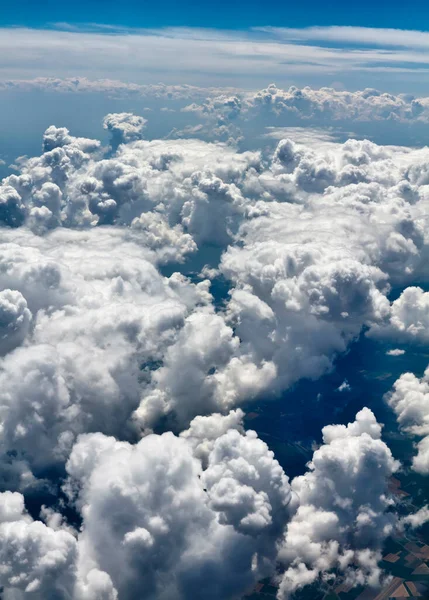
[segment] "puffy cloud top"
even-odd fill
[[[232,598],[259,576],[272,570],[275,553],[275,539],[279,534],[290,497],[290,490],[287,478],[267,447],[253,432],[244,433],[237,419],[241,414],[233,413],[225,417],[218,415],[194,421],[188,431],[176,438],[172,433],[146,436],[135,446],[98,434],[83,435],[74,447],[67,465],[70,478],[67,484],[68,493],[75,496],[84,518],[79,543],[81,555],[80,575],[84,580],[93,568],[107,573],[121,598],[134,598],[137,592],[145,598],[188,598],[203,593],[209,598]],[[207,449],[206,469],[200,461],[201,448]],[[215,429],[219,435],[213,440]]]
[[[387,401],[395,413],[400,427],[405,431],[421,438],[417,446],[417,454],[413,460],[413,469],[418,472],[424,474],[429,474],[429,369],[427,369],[421,379],[417,377],[412,373],[403,373],[395,383],[392,390],[387,396]]]
[[[378,564],[382,543],[395,524],[386,482],[398,466],[382,438],[382,428],[368,408],[359,412],[351,424],[328,425],[306,472],[291,482],[265,442],[244,427],[241,406],[256,398],[280,394],[302,378],[319,378],[361,333],[406,342],[426,342],[426,292],[413,284],[428,282],[428,150],[381,146],[364,139],[316,148],[283,138],[272,152],[238,151],[233,145],[190,139],[142,140],[146,120],[130,113],[109,114],[103,122],[113,137],[109,149],[94,140],[74,137],[66,128],[48,127],[40,156],[18,160],[16,173],[5,178],[0,187],[0,427],[0,538],[0,583],[12,599],[31,593],[34,597],[76,600],[185,599],[201,594],[214,600],[241,596],[261,577],[273,575],[280,561],[282,571],[279,598],[339,568],[350,583],[376,584],[383,578]],[[260,111],[340,112],[355,101],[355,118],[374,105],[382,118],[409,118],[407,100],[368,92],[356,94],[290,90],[286,93],[271,87],[253,97],[236,98],[229,93],[205,105],[205,114],[220,113],[219,128]],[[422,437],[413,468],[427,472],[427,378],[404,374],[388,399],[404,430]],[[56,498],[35,521],[25,510],[25,498],[42,490]],[[404,290],[396,301],[388,297],[393,285]],[[64,517],[74,513],[78,532]],[[426,519],[421,512],[409,524]]]
[[[121,144],[141,139],[147,122],[147,120],[140,116],[125,112],[123,113],[112,113],[105,116],[103,123],[103,127],[110,132],[112,139],[112,146],[115,148]]]
[[[335,567],[345,571],[350,582],[375,585],[379,583],[381,572],[377,564],[380,559],[380,548],[385,538],[393,531],[394,518],[386,512],[390,504],[387,493],[387,479],[399,466],[386,445],[380,438],[381,428],[369,408],[364,408],[348,426],[328,426],[323,429],[324,443],[314,454],[307,473],[292,480],[292,491],[296,496],[297,510],[286,530],[286,534],[279,555],[287,567],[280,584],[279,598],[287,598],[297,589],[316,580],[323,572]]]
[[[425,292],[419,287],[407,287],[401,294],[398,299],[392,303],[389,317],[385,322],[375,325],[370,332],[370,336],[389,339],[401,342],[418,342],[423,343],[428,341],[429,337],[429,293]]]

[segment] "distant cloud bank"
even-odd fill
[[[301,29],[262,27],[244,31],[229,31],[191,28],[131,29],[91,25],[78,27],[58,24],[47,29],[3,28],[0,43],[1,58],[0,79],[16,79],[35,77],[58,77],[121,78],[138,83],[164,81],[205,86],[216,84],[248,88],[267,83],[266,79],[288,81],[300,87],[305,83],[317,86],[338,82],[347,88],[381,85],[385,89],[398,89],[397,76],[401,75],[401,84],[414,91],[427,89],[429,36],[426,32],[350,27],[316,27]]]

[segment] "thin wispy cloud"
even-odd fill
[[[115,77],[138,83],[161,81],[209,85],[213,80],[217,83],[229,81],[234,78],[244,87],[270,79],[300,84],[305,75],[309,84],[330,85],[332,81],[340,79],[346,81],[364,74],[368,85],[375,85],[382,73],[388,81],[393,73],[401,73],[411,78],[429,73],[429,33],[339,27],[298,29],[261,28],[242,32],[211,29],[176,28],[152,29],[128,29],[89,24],[79,28],[62,23],[47,30],[16,28],[3,28],[0,40],[1,63],[0,79],[18,79],[39,76],[59,77],[84,76],[92,78]]]
[[[310,27],[301,29],[291,28],[261,27],[255,28],[255,31],[264,32],[282,39],[290,41],[306,41],[341,42],[348,45],[355,44],[370,45],[376,47],[403,47],[425,49],[429,49],[429,32],[410,30],[388,29],[345,26],[333,26],[331,27]]]

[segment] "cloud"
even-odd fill
[[[331,367],[333,358],[361,331],[362,325],[383,327],[403,300],[391,305],[387,298],[390,284],[404,286],[416,279],[426,280],[425,209],[425,191],[417,182],[421,156],[406,149],[382,147],[366,142],[349,141],[326,153],[313,151],[287,140],[278,143],[270,168],[259,174],[250,172],[243,188],[245,192],[265,199],[255,201],[251,218],[243,222],[238,232],[239,245],[230,245],[222,257],[220,270],[232,284],[226,315],[241,341],[241,349],[255,361],[271,361],[276,365],[277,377],[272,387],[283,389],[301,377],[316,377]],[[414,322],[408,306],[403,311]]]
[[[194,140],[144,141],[126,144],[120,147],[116,155],[109,158],[100,153],[100,143],[71,136],[65,128],[50,127],[44,135],[45,154],[24,161],[20,165],[20,173],[6,178],[0,191],[5,197],[4,215],[0,210],[0,219],[7,225],[18,225],[29,218],[34,229],[38,231],[55,227],[59,221],[66,226],[86,226],[115,223],[129,225],[144,212],[164,213],[171,224],[185,226],[195,237],[196,242],[208,242],[224,244],[229,239],[233,221],[242,215],[244,201],[236,185],[246,170],[259,166],[260,158],[257,153],[236,154],[233,150],[222,146],[205,144]],[[119,123],[129,129],[131,116],[109,115],[109,123]],[[145,124],[135,117],[139,125],[132,125],[132,138]],[[144,218],[135,223],[140,230],[144,227]],[[211,221],[205,219],[208,210],[212,215]]]
[[[245,534],[257,535],[267,527],[272,526],[277,521],[276,529],[282,526],[284,515],[284,509],[290,502],[290,490],[283,471],[271,453],[267,454],[266,444],[258,439],[255,432],[248,432],[243,437],[237,429],[226,432],[223,437],[216,439],[212,452],[208,458],[208,465],[202,476],[202,482],[209,496],[209,505],[219,513],[219,521],[224,524],[230,524],[236,530]]]
[[[134,446],[97,433],[80,437],[71,454],[67,466],[70,479],[67,484],[68,493],[74,495],[83,515],[82,532],[79,536],[79,576],[83,582],[93,569],[108,575],[120,598],[134,598],[137,591],[143,598],[189,598],[198,593],[210,598],[232,598],[244,591],[263,574],[273,572],[275,557],[275,544],[290,498],[290,490],[287,478],[267,447],[253,432],[244,433],[240,421],[242,413],[232,413],[228,416],[215,415],[205,418],[199,417],[179,439],[170,432],[162,435],[149,435]],[[207,453],[204,471],[198,457],[203,447]]]
[[[217,439],[229,431],[236,430],[243,434],[244,430],[243,423],[244,413],[241,409],[231,410],[226,416],[219,413],[214,413],[209,416],[198,416],[194,418],[190,424],[189,428],[181,432],[180,437],[184,438],[191,447],[195,457],[201,460],[203,467],[206,468],[209,456],[213,449]]]
[[[0,536],[5,541],[0,557],[1,571],[0,584],[17,599],[31,592],[35,598],[47,597],[80,600],[112,600],[135,597],[136,590],[146,598],[188,598],[202,591],[210,598],[234,598],[248,589],[261,577],[274,573],[279,548],[280,561],[290,564],[280,589],[283,597],[294,573],[294,590],[337,565],[346,571],[351,583],[374,582],[379,577],[377,548],[391,526],[391,519],[385,514],[387,477],[397,466],[385,444],[380,439],[381,428],[369,409],[364,409],[349,426],[329,426],[324,429],[324,445],[315,453],[306,475],[293,479],[292,486],[270,450],[252,431],[244,431],[241,411],[196,418],[178,438],[170,432],[160,435],[150,434],[134,445],[97,433],[80,435],[68,459],[64,491],[84,520],[79,534],[68,528],[59,514],[46,509],[41,512],[47,524],[32,519],[25,511],[23,495],[7,491],[0,495]],[[310,577],[301,577],[311,563],[312,571]],[[354,553],[350,544],[351,534],[357,547]]]
[[[110,113],[104,118],[103,125],[104,129],[108,130],[111,136],[112,147],[116,149],[120,144],[142,139],[143,133],[147,120],[142,117],[129,113]]]
[[[232,328],[225,324],[224,319],[210,311],[201,311],[189,316],[181,333],[168,350],[163,364],[152,376],[152,390],[144,395],[141,403],[134,416],[142,428],[153,427],[162,416],[172,414],[182,428],[197,414],[206,414],[218,409],[225,411],[245,400],[256,396],[271,384],[276,374],[275,366],[270,362],[263,361],[258,365],[249,357],[240,353],[239,338],[233,334]]]
[[[416,512],[406,516],[401,519],[401,523],[406,526],[409,526],[414,529],[420,527],[424,524],[429,521],[429,509],[426,505]]]
[[[385,323],[375,326],[369,333],[370,336],[406,343],[424,343],[428,341],[429,337],[429,293],[425,292],[419,287],[407,287],[401,294],[398,299],[393,302],[391,306],[391,311],[389,316]]]
[[[29,331],[32,317],[31,313],[27,306],[27,302],[20,292],[15,290],[5,289],[0,292],[0,335],[1,341],[0,346],[2,354],[9,351],[22,343]]]
[[[199,121],[198,125],[189,126],[173,133],[179,137],[195,136],[214,141],[234,142],[244,149],[252,148],[273,139],[291,138],[305,146],[328,150],[335,139],[344,141],[348,137],[374,140],[385,144],[424,145],[426,139],[424,133],[428,126],[428,97],[409,94],[393,94],[370,88],[354,91],[324,87],[317,89],[308,86],[302,87],[295,85],[283,90],[273,83],[257,91],[234,93],[226,90],[218,95],[210,95],[205,102],[195,101],[181,109],[182,113]]]
[[[124,386],[133,391],[124,405],[124,424],[133,413],[130,429],[150,430],[166,417],[171,427],[185,428],[196,415],[228,410],[263,393],[279,393],[302,378],[317,378],[332,367],[334,360],[365,327],[383,328],[393,312],[387,296],[391,283],[399,286],[427,278],[427,246],[424,234],[426,208],[425,171],[428,151],[377,145],[367,140],[310,148],[287,139],[281,140],[271,156],[257,151],[238,152],[233,146],[190,139],[139,140],[146,120],[122,113],[108,115],[109,126],[119,130],[122,142],[116,150],[102,148],[98,141],[73,136],[66,128],[49,127],[44,136],[44,152],[38,157],[20,159],[17,173],[4,179],[0,192],[14,200],[1,218],[19,247],[9,246],[3,285],[21,292],[33,317],[33,343],[52,344],[62,327],[83,332],[80,319],[68,307],[96,306],[88,282],[102,280],[104,304],[95,310],[108,313],[111,327],[90,323],[91,310],[85,309],[85,331],[92,340],[85,346],[106,365],[109,351],[100,341],[103,336],[119,336],[123,353],[117,352],[107,375],[96,374],[114,396],[109,380],[119,361],[127,376],[118,389],[118,403]],[[230,290],[220,310],[213,304],[208,281],[192,284],[181,274],[163,279],[156,269],[171,262],[176,265],[197,259],[203,266],[215,246],[221,259],[204,271],[227,281]],[[166,322],[165,343],[152,341],[136,311],[142,291],[130,289],[141,284],[146,290],[143,303],[150,305],[149,297],[174,298],[174,317]],[[68,368],[80,378],[85,371],[71,358],[71,346],[67,346]],[[138,360],[147,367],[145,381],[135,382]],[[65,242],[74,252],[56,254]],[[121,312],[124,295],[131,308]],[[81,265],[86,265],[86,282],[82,282]],[[120,258],[126,251],[132,258],[124,263]],[[26,262],[40,264],[30,270]],[[149,350],[144,350],[144,330]],[[136,265],[139,252],[144,262]],[[108,248],[109,260],[103,253]]]
[[[315,137],[331,141],[349,136],[366,137],[382,143],[424,144],[429,126],[428,113],[428,98],[417,94],[386,93],[373,88],[351,91],[329,87],[313,88],[298,83],[288,89],[282,89],[273,84],[253,82],[254,91],[230,87],[227,82],[217,88],[167,84],[139,84],[109,79],[90,79],[86,77],[37,77],[33,79],[0,80],[0,94],[6,105],[14,103],[19,98],[30,105],[39,92],[47,93],[47,102],[54,117],[72,122],[64,113],[67,103],[73,111],[86,98],[96,111],[102,105],[128,112],[131,107],[144,113],[152,111],[145,137],[167,136],[171,138],[196,137],[202,139],[237,144],[243,149],[253,149],[264,146],[274,138],[290,137],[307,146],[314,145]],[[36,102],[35,122],[47,122]],[[92,121],[81,126],[93,131],[97,131]],[[55,99],[58,95],[65,98],[58,107]],[[25,124],[17,123],[17,127],[25,128]],[[327,134],[326,127],[334,127]],[[104,115],[99,109],[99,119]],[[310,126],[318,131],[311,132]]]
[[[417,445],[417,454],[413,457],[412,468],[417,472],[423,474],[429,474],[429,411],[428,407],[429,389],[429,372],[427,368],[422,378],[417,377],[411,373],[403,373],[395,382],[391,391],[386,397],[388,403],[395,413],[400,428],[407,433],[421,439]]]
[[[378,562],[381,558],[380,551],[384,540],[393,530],[394,518],[386,512],[390,504],[387,494],[387,480],[399,466],[386,445],[381,439],[381,427],[370,410],[365,408],[356,415],[356,421],[345,425],[331,425],[323,429],[323,444],[314,454],[307,473],[294,479],[292,483],[292,493],[296,495],[297,511],[287,527],[284,539],[279,552],[279,559],[287,567],[280,583],[278,598],[287,598],[298,589],[317,580],[322,575],[334,567],[345,572],[347,580],[354,584],[378,586],[382,574]]]
[[[204,103],[196,101],[182,109],[182,112],[197,115],[204,125],[195,133],[199,136],[204,135],[209,139],[226,141],[230,138],[254,144],[255,136],[274,137],[278,139],[277,132],[286,127],[324,128],[333,126],[356,132],[361,138],[379,136],[391,143],[398,143],[398,138],[408,143],[418,135],[418,128],[426,127],[428,123],[428,99],[407,94],[396,95],[369,88],[358,91],[337,90],[330,87],[313,88],[292,86],[288,89],[280,89],[273,83],[259,91],[230,94],[226,91],[219,95],[210,95]],[[296,136],[301,143],[308,146],[308,129],[301,129]],[[327,131],[313,133],[312,138],[322,136],[326,139]],[[288,130],[284,131],[284,137],[288,136]]]
[[[38,521],[33,521],[26,511],[24,505],[24,497],[20,494],[7,491],[0,494],[0,563],[1,567],[0,584],[7,598],[10,592],[14,592],[12,597],[17,600],[28,597],[28,593],[36,599],[49,598],[64,599],[73,597],[75,582],[75,564],[77,553],[77,546],[75,538],[69,533],[65,531],[55,531]]]
[[[377,81],[382,73],[388,82],[392,74],[400,73],[412,81],[416,73],[427,74],[427,35],[423,32],[350,28],[312,28],[300,30],[265,28],[240,32],[234,31],[182,28],[113,30],[103,27],[40,30],[19,28],[4,28],[0,48],[5,56],[0,74],[2,79],[24,79],[36,76],[54,78],[83,76],[90,78],[122,78],[137,83],[157,83],[160,79],[175,84],[186,79],[187,83],[206,85],[215,79],[227,85],[239,75],[244,88],[277,77],[292,77],[295,83],[310,78],[327,82],[339,77],[352,82],[351,73]],[[171,71],[171,56],[175,56],[177,69]],[[358,47],[349,46],[351,38]]]
[[[400,356],[404,354],[405,354],[405,350],[401,349],[391,349],[386,352],[386,355],[391,356]]]
[[[377,47],[384,46],[397,48],[398,47],[418,48],[425,49],[429,48],[429,36],[427,32],[423,31],[369,27],[337,26],[332,26],[328,27],[309,27],[300,29],[267,27],[257,28],[257,30],[274,34],[280,38],[284,39],[312,41],[344,42],[348,44],[364,44],[371,47]]]
[[[428,150],[379,145],[364,139],[311,147],[289,139],[280,140],[273,151],[239,151],[233,144],[192,139],[141,140],[146,120],[127,113],[111,113],[105,121],[114,138],[110,147],[55,126],[46,129],[41,155],[17,160],[16,171],[0,185],[2,237],[0,247],[0,471],[2,478],[0,537],[5,530],[4,586],[17,594],[77,600],[126,600],[137,595],[164,600],[194,597],[198,593],[214,599],[242,596],[261,577],[272,576],[281,562],[280,598],[339,569],[351,584],[376,585],[383,579],[379,563],[382,544],[397,523],[386,482],[398,466],[381,437],[382,428],[368,408],[361,410],[353,423],[327,426],[306,472],[291,482],[266,444],[254,432],[244,430],[242,404],[280,394],[304,378],[316,379],[334,367],[336,357],[365,331],[401,337],[403,342],[424,341],[426,293],[412,284],[429,281],[427,227]],[[422,438],[413,468],[427,472],[427,379],[404,374],[388,400],[405,431]],[[38,522],[25,513],[24,497],[48,489],[54,499],[43,507]],[[37,539],[30,557],[6,556],[8,549],[29,544],[28,539]],[[228,99],[222,104],[231,119],[242,106]],[[393,287],[405,290],[394,303],[388,298]]]
[[[351,388],[350,384],[346,381],[348,380],[344,380],[342,384],[337,388],[337,391],[341,392],[345,391],[349,391]]]
[[[47,470],[64,465],[74,440],[80,432],[97,431],[128,438],[133,436],[132,412],[138,407],[144,383],[150,376],[149,365],[160,360],[183,326],[189,313],[210,301],[206,283],[193,285],[185,277],[162,278],[145,253],[145,249],[124,230],[107,228],[90,233],[60,229],[47,236],[38,236],[23,228],[19,233],[5,230],[0,258],[1,270],[0,283],[5,289],[0,295],[2,322],[2,350],[8,352],[0,361],[2,427],[1,454],[2,469],[9,469],[9,453],[14,451],[17,465],[28,465],[22,474],[19,470],[5,485],[20,488],[30,484],[27,473],[28,469],[42,478]]]
[[[277,559],[287,567],[279,592],[281,597],[337,567],[345,572],[350,583],[377,585],[381,576],[379,548],[395,524],[394,516],[388,514],[387,479],[398,465],[381,438],[381,427],[369,409],[363,409],[348,426],[329,426],[324,429],[324,445],[316,451],[305,475],[295,478],[291,485],[273,454],[254,432],[243,430],[241,411],[196,418],[178,438],[170,432],[160,435],[150,434],[134,445],[97,433],[82,435],[73,448],[67,466],[68,475],[65,490],[83,516],[82,530],[78,537],[77,592],[81,593],[95,572],[109,591],[105,598],[133,598],[137,590],[147,598],[189,598],[198,590],[211,598],[232,598],[243,592],[259,577],[273,572]],[[99,598],[88,592],[85,598]]]
[[[100,79],[75,76],[70,78],[52,77],[38,77],[22,79],[0,80],[0,92],[7,92],[21,91],[25,92],[40,91],[63,94],[105,94],[114,98],[130,97],[153,98],[166,101],[170,100],[205,100],[208,96],[217,95],[226,91],[230,93],[238,93],[240,89],[233,87],[228,89],[212,87],[200,87],[183,84],[169,85],[161,83],[145,84],[140,84],[111,79]]]
[[[63,401],[45,410],[58,416],[60,430],[54,422],[48,429],[46,446],[41,452],[39,469],[56,460],[52,453],[64,454],[77,433],[100,427],[99,418],[105,422],[109,434],[108,413],[102,414],[96,406],[100,397],[115,410],[123,408],[113,421],[117,433],[139,404],[140,393],[143,397],[141,406],[134,416],[143,427],[152,427],[167,409],[167,399],[185,425],[197,414],[209,412],[220,406],[224,410],[267,385],[275,374],[272,364],[256,365],[239,352],[239,340],[211,304],[207,281],[196,285],[177,273],[167,280],[159,275],[155,265],[179,261],[205,244],[215,243],[221,247],[230,241],[247,207],[238,186],[246,171],[261,165],[258,153],[236,154],[232,149],[195,141],[125,142],[112,158],[105,158],[98,142],[71,136],[65,128],[50,127],[44,135],[44,154],[21,162],[21,172],[6,179],[3,188],[19,199],[20,214],[34,234],[22,227],[20,238],[12,235],[4,254],[3,284],[20,292],[35,316],[31,344],[5,360],[5,378],[12,384],[28,369],[37,381],[42,372],[50,383],[45,393],[50,403],[59,394]],[[22,453],[27,454],[33,434],[41,446],[44,439],[29,426],[22,438]],[[30,415],[31,396],[25,386],[22,390],[22,412]],[[128,125],[135,120],[121,115],[109,115],[109,122]],[[137,382],[139,365],[147,365],[146,380]],[[76,398],[84,397],[84,410],[75,414]],[[111,223],[118,226],[101,228],[92,236],[90,228]],[[65,449],[58,449],[49,435],[58,436]],[[37,406],[44,406],[45,396],[43,390]],[[5,390],[5,405],[10,407],[9,392]],[[32,451],[33,463],[38,464],[39,454]],[[6,213],[3,223],[15,225]],[[205,340],[200,328],[212,334]],[[86,227],[86,233],[72,230]],[[46,374],[44,361],[50,365]]]

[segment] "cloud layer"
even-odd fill
[[[427,59],[428,37],[426,32],[363,28],[330,27],[295,30],[265,27],[242,31],[191,28],[133,29],[97,26],[70,27],[66,25],[48,29],[4,28],[0,47],[4,56],[0,73],[1,79],[24,79],[34,77],[74,77],[78,74],[93,78],[117,78],[121,75],[127,81],[156,83],[161,80],[176,84],[180,81],[205,86],[215,79],[225,86],[238,79],[244,88],[267,83],[267,78],[287,78],[296,84],[309,83],[317,85],[340,81],[349,86],[361,85],[364,80],[374,83],[382,78],[387,86],[397,85],[394,77],[401,73],[402,85],[416,86],[416,73],[423,81],[427,76]],[[171,70],[172,57],[177,68]]]
[[[365,139],[307,145],[285,137],[271,150],[240,151],[229,136],[227,143],[195,139],[145,139],[147,119],[123,111],[106,115],[104,126],[111,138],[108,146],[53,125],[45,131],[41,155],[17,159],[14,172],[0,185],[0,474],[0,581],[8,600],[26,597],[80,600],[129,600],[139,594],[148,599],[186,600],[202,593],[208,598],[231,600],[249,591],[260,578],[271,575],[279,581],[279,599],[286,598],[306,584],[325,579],[336,569],[352,584],[378,585],[384,579],[378,563],[384,542],[398,524],[387,481],[399,466],[382,438],[382,427],[367,407],[349,425],[328,425],[305,473],[291,481],[265,442],[244,427],[242,406],[256,399],[278,397],[302,379],[316,379],[335,367],[335,359],[363,334],[401,344],[427,341],[427,294],[422,287],[428,280],[428,149],[378,145]],[[252,111],[301,111],[301,118],[325,107],[331,119],[351,98],[326,91],[282,92],[272,87],[245,100],[213,101],[213,114],[224,110],[228,135],[235,117],[252,120]],[[405,431],[425,436],[427,381],[408,374],[401,376],[389,401]],[[362,93],[351,100],[378,119],[389,119],[378,104],[398,104],[397,99]],[[51,498],[39,515],[27,513],[28,497]],[[424,437],[414,467],[427,473]],[[427,513],[417,513],[409,524],[422,523]],[[398,119],[415,118],[401,107]],[[391,299],[392,286],[402,290],[396,301]],[[189,110],[211,112],[210,103]],[[325,95],[339,102],[331,109]]]

